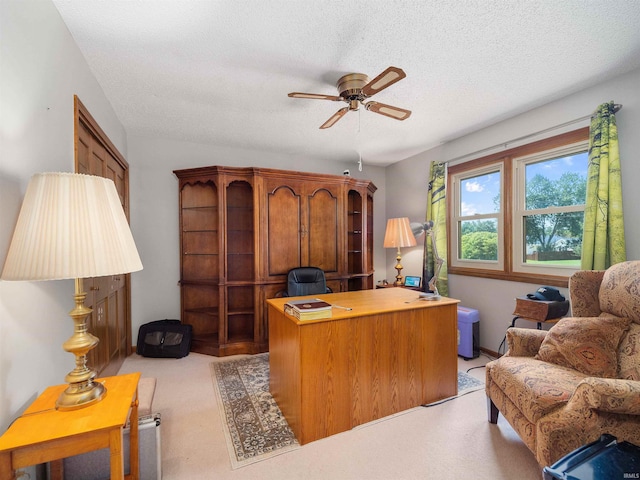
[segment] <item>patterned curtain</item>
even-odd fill
[[[433,221],[433,234],[436,241],[436,246],[438,254],[445,261],[438,275],[437,286],[440,295],[444,296],[448,296],[448,280],[446,260],[447,256],[446,213],[446,202],[445,195],[446,177],[447,169],[445,164],[432,162],[431,167],[431,174],[428,189],[427,210],[426,221]],[[435,265],[432,245],[429,238],[425,236],[425,243],[423,259],[423,284],[426,290],[427,284],[433,275]]]
[[[581,269],[586,270],[603,270],[612,265],[626,260],[626,252],[622,203],[621,171],[618,144],[618,136],[613,101],[599,106],[591,119],[587,185],[585,209]]]

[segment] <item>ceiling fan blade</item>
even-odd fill
[[[411,111],[397,107],[384,104],[372,101],[371,101],[364,104],[366,110],[376,113],[398,120],[404,120],[411,115]]]
[[[289,97],[296,98],[317,99],[321,99],[335,101],[343,101],[343,98],[336,96],[320,94],[305,93],[299,92],[293,92],[288,94]]]
[[[345,107],[341,109],[340,109],[321,126],[318,128],[323,129],[329,128],[332,126],[349,111],[349,107]]]
[[[370,97],[384,89],[406,77],[405,73],[402,69],[391,66],[388,68],[362,88],[362,92],[365,96]]]

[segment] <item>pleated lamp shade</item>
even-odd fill
[[[400,218],[392,218],[388,220],[383,244],[384,248],[390,248],[411,247],[416,245],[416,239],[412,232],[408,217],[402,217]]]
[[[1,276],[2,280],[48,280],[96,277],[134,272],[143,268],[123,209],[113,181],[97,176],[69,173],[40,173],[33,176],[29,183]]]

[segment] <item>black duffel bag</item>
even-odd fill
[[[162,358],[181,358],[188,355],[191,347],[192,331],[192,326],[183,324],[178,320],[165,319],[150,322],[140,326],[136,348],[137,354],[147,357]]]

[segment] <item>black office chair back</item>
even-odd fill
[[[332,291],[326,285],[326,281],[323,269],[315,267],[300,267],[289,271],[288,276],[287,297],[329,293]]]

